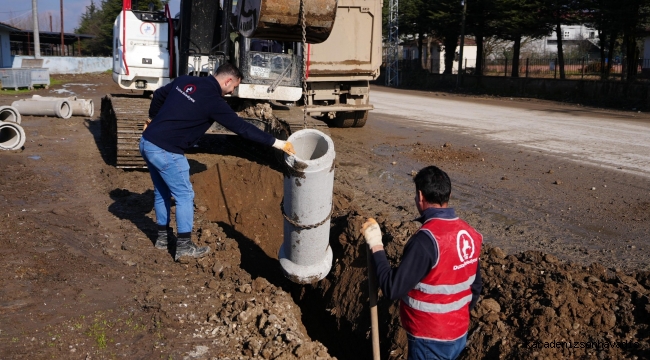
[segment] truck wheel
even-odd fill
[[[364,111],[356,111],[356,121],[353,127],[358,128],[359,128],[363,127],[366,123],[368,116],[368,111],[366,110]]]
[[[334,125],[337,127],[344,128],[355,127],[359,128],[364,126],[366,122],[367,118],[367,111],[353,111],[351,112],[337,112],[336,118],[334,120]]]

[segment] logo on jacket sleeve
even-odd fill
[[[475,250],[475,245],[474,240],[466,230],[460,230],[457,235],[457,248],[458,254],[461,264],[459,265],[454,265],[453,269],[456,270],[460,269],[474,262],[478,261],[478,257],[474,258]]]

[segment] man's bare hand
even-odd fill
[[[145,131],[148,126],[151,122],[152,121],[150,118],[146,120],[144,125],[143,128],[143,132]]]

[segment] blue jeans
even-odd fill
[[[407,333],[408,345],[408,360],[452,360],[457,358],[465,347],[467,338],[467,335],[454,341],[439,341],[416,338]]]
[[[171,197],[174,197],[176,205],[176,221],[178,234],[191,233],[193,225],[194,197],[194,192],[190,181],[189,164],[185,156],[181,154],[172,153],[158,147],[142,137],[139,144],[140,152],[148,167],[153,182],[155,199],[154,208],[156,215],[156,223],[160,226],[168,226],[170,222]]]

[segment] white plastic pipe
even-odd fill
[[[0,106],[0,122],[14,122],[20,124],[21,122],[21,116],[17,109],[11,106]]]
[[[295,283],[307,284],[323,279],[331,269],[333,254],[329,242],[330,222],[334,176],[334,168],[333,164],[335,157],[334,143],[329,136],[315,129],[305,129],[292,134],[288,140],[294,145],[296,156],[285,156],[285,161],[292,174],[284,179],[284,197],[282,210],[285,216],[284,225],[284,240],[279,252],[279,260],[285,276]]]
[[[32,98],[34,100],[44,101],[59,100],[63,99],[68,100],[72,109],[72,116],[79,116],[92,117],[94,114],[94,104],[92,99],[78,99],[77,96],[72,96],[64,98],[54,97],[45,97],[38,95],[33,95]]]
[[[67,99],[47,100],[24,99],[13,102],[12,105],[23,115],[55,116],[66,119],[71,117],[72,113],[72,107]]]
[[[26,138],[25,133],[23,129],[18,123],[12,122],[0,122],[0,150],[18,150],[22,148],[25,142]]]

